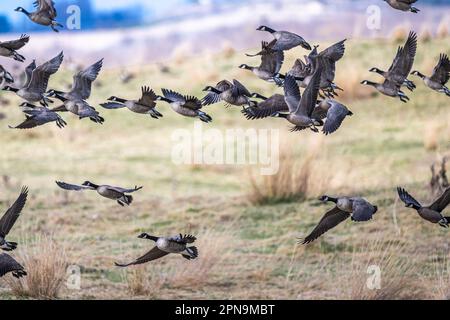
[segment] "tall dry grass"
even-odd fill
[[[317,159],[323,145],[323,140],[319,140],[315,145],[310,145],[306,151],[300,154],[296,154],[293,146],[282,145],[280,149],[279,158],[279,169],[277,173],[256,178],[251,171],[249,175],[250,185],[250,189],[246,196],[248,201],[253,204],[258,205],[290,201],[303,200],[315,195],[321,191],[328,177],[325,178],[326,170],[319,170]]]
[[[437,29],[437,30],[436,34],[437,38],[443,39],[447,38],[450,34],[449,27],[449,20],[448,18],[444,18],[440,23]]]
[[[22,297],[28,297],[40,299],[53,299],[57,298],[66,276],[66,270],[69,264],[65,249],[50,236],[41,236],[32,244],[28,244],[25,246],[21,246],[22,250],[18,255],[18,259],[24,266],[28,275],[20,279],[7,278],[7,283],[14,295]]]
[[[338,289],[336,293],[338,298],[354,300],[383,300],[414,299],[419,298],[424,296],[424,290],[417,278],[418,271],[412,260],[402,255],[408,248],[395,240],[386,240],[380,235],[377,239],[371,242],[367,241],[358,249],[353,252],[351,263],[340,266],[336,272],[335,284]],[[379,269],[379,284],[375,274]]]
[[[431,295],[434,299],[441,300],[450,300],[450,263],[446,256],[441,259],[436,259],[433,262],[436,280],[434,285],[431,291]],[[427,284],[431,283],[427,280]]]

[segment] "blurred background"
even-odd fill
[[[397,13],[381,0],[275,0],[271,1],[257,0],[171,0],[164,1],[128,0],[64,0],[56,1],[59,22],[66,25],[66,21],[72,13],[70,5],[77,5],[81,11],[80,24],[81,29],[66,31],[56,36],[50,29],[30,23],[24,15],[13,10],[19,5],[31,11],[33,0],[13,1],[2,1],[0,5],[0,33],[33,33],[33,40],[23,51],[38,56],[64,47],[66,55],[82,61],[88,56],[93,54],[111,58],[109,63],[122,65],[164,60],[172,56],[177,49],[189,54],[201,54],[207,52],[216,52],[229,45],[238,50],[256,46],[259,40],[255,37],[254,29],[261,24],[267,24],[279,29],[289,29],[309,39],[322,40],[331,40],[340,38],[381,37],[389,36],[393,27],[402,24],[416,30],[426,29],[434,32],[440,23],[449,21],[448,7],[449,2],[445,0],[420,0],[422,12],[416,15]],[[381,12],[381,24],[379,30],[370,30],[366,27],[367,15],[366,10],[371,5],[379,5]]]

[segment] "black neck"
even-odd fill
[[[338,199],[333,197],[329,197],[328,195],[327,200],[327,201],[335,203],[339,202],[338,201]]]
[[[164,101],[168,103],[172,103],[173,102],[169,99],[165,97],[160,97],[160,100],[163,101]]]
[[[54,96],[58,99],[63,102],[67,101],[68,99],[63,96],[62,97],[62,92],[59,92],[55,91],[55,95]]]
[[[29,16],[30,14],[28,11],[23,8],[20,9],[22,9],[21,12],[23,12],[25,15]]]
[[[128,100],[120,98],[116,97],[115,100],[116,101],[122,103],[124,103]]]
[[[145,234],[144,238],[150,240],[155,241],[155,242],[159,239],[158,237],[147,234]]]
[[[276,32],[277,31],[273,29],[268,27],[265,27],[265,31],[272,33],[272,34]]]
[[[18,92],[20,90],[18,88],[8,87],[8,89],[2,89],[6,91]]]

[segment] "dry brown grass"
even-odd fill
[[[444,257],[440,260],[438,259],[434,261],[435,270],[436,284],[431,292],[432,298],[439,300],[450,300],[450,264],[447,258],[448,257]]]
[[[153,290],[157,291],[158,289],[162,287],[163,282],[161,278],[159,277],[155,279],[150,280],[151,278],[148,270],[146,265],[139,265],[129,269],[124,272],[124,278],[127,285],[128,292],[133,296],[144,296],[149,294]]]
[[[317,157],[322,145],[321,139],[316,145],[309,146],[307,150],[299,156],[295,152],[292,146],[283,145],[280,149],[279,160],[279,169],[277,173],[272,175],[263,176],[257,180],[251,172],[250,174],[250,190],[247,194],[247,198],[250,203],[257,205],[306,199],[312,195],[315,195],[322,188],[325,178],[318,176],[319,171],[315,171],[317,163]],[[314,179],[312,176],[314,172]]]
[[[424,43],[428,43],[429,42],[433,39],[433,35],[429,27],[428,26],[424,26],[419,35],[419,40]]]
[[[439,25],[437,29],[437,33],[436,34],[437,38],[443,39],[447,38],[450,34],[449,29],[449,20],[448,18],[444,18]]]
[[[438,149],[439,145],[440,127],[437,123],[433,122],[430,122],[426,124],[424,132],[424,148],[428,151],[435,151]]]
[[[397,26],[391,33],[390,38],[393,43],[399,43],[403,42],[407,39],[409,31],[406,26],[400,25],[402,26]]]
[[[400,244],[394,240],[387,240],[386,242],[380,234],[380,237],[372,242],[367,242],[359,249],[354,252],[352,258],[351,265],[344,265],[337,272],[340,276],[337,278],[340,283],[336,286],[342,291],[337,296],[353,300],[383,300],[414,299],[418,297],[423,297],[423,289],[418,281],[414,277],[417,273],[416,267],[411,260],[398,254],[407,250],[405,245]],[[377,268],[381,270],[379,288],[377,288],[376,282],[371,282],[373,273],[372,273]]]
[[[28,297],[40,299],[56,299],[65,279],[67,266],[69,265],[65,249],[58,244],[52,237],[46,236],[42,236],[34,243],[21,246],[25,250],[19,253],[19,259],[24,266],[27,272],[27,276],[20,279],[8,279],[7,283],[14,295],[24,297]]]

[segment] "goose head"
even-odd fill
[[[422,73],[418,71],[414,71],[410,74],[412,75],[419,76],[417,77],[423,78],[426,76],[422,74]]]
[[[370,69],[369,72],[374,72],[378,73],[383,72],[379,69],[380,68],[374,67]]]
[[[16,7],[18,8],[14,9],[14,11],[21,12],[26,12],[26,10],[22,7]]]
[[[115,96],[112,96],[110,97],[106,100],[116,102],[120,99],[119,98]]]
[[[238,67],[241,69],[244,69],[249,70],[252,68],[246,64],[242,64]]]
[[[81,184],[84,186],[90,187],[96,189],[99,188],[97,187],[99,186],[89,181],[86,181]]]
[[[266,26],[263,25],[259,27],[255,30],[260,31],[264,31],[272,33],[276,32],[275,30]]]

